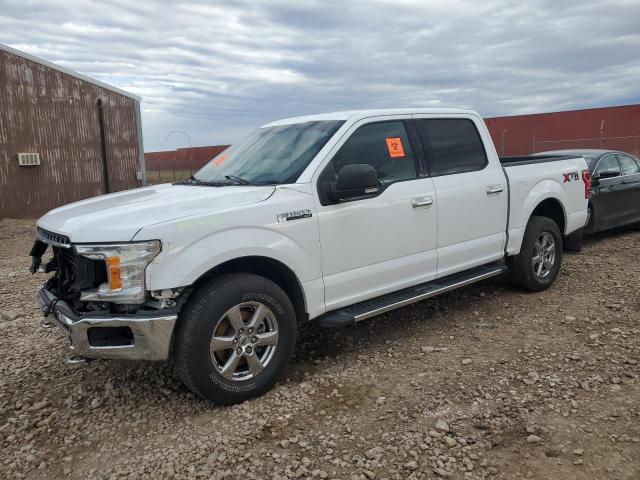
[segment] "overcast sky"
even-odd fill
[[[193,146],[231,143],[256,126],[284,117],[346,109],[409,106],[456,106],[473,108],[486,116],[559,110],[640,102],[640,0],[521,1],[397,0],[305,1],[260,0],[164,2],[138,0],[108,1],[56,0],[0,0],[0,42],[85,74],[141,96],[145,150],[166,150],[188,145],[183,134],[167,135],[173,130],[187,131]]]

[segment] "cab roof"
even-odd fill
[[[272,122],[263,126],[266,127],[302,123],[313,121],[343,121],[350,120],[354,122],[365,118],[390,115],[425,114],[447,114],[470,115],[478,115],[475,111],[471,110],[455,108],[398,108],[394,109],[377,109],[357,110],[341,111],[311,115],[304,116],[292,117]]]

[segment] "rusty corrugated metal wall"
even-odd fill
[[[109,90],[20,56],[0,49],[0,218],[34,218],[57,206],[105,193],[97,100],[103,100],[104,120],[110,191],[118,191],[139,186],[136,174],[139,169],[140,152],[136,122],[136,100]],[[41,165],[25,167],[17,165],[20,152],[36,152],[40,154]]]

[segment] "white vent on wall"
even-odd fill
[[[39,153],[19,153],[18,156],[19,166],[33,166],[40,165],[40,160]]]

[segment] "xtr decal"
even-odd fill
[[[563,183],[566,183],[575,180],[579,180],[580,178],[578,172],[570,172],[568,173],[563,173],[564,179]]]

